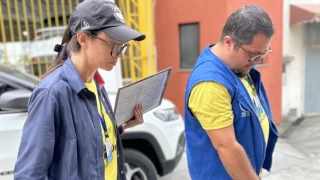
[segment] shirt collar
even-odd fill
[[[83,81],[78,73],[75,68],[75,67],[72,62],[70,58],[70,56],[63,65],[63,69],[66,75],[66,77],[71,87],[77,94],[82,90],[86,88]],[[96,81],[100,86],[104,86],[105,83],[102,77],[98,71],[95,72],[94,78]]]
[[[94,78],[96,81],[100,86],[104,86],[105,85],[105,81],[104,80],[98,71],[99,70],[97,70],[94,76]]]

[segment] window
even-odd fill
[[[198,57],[200,52],[199,37],[199,23],[194,23],[190,24],[180,24],[179,26],[180,40],[180,68],[183,69],[191,69],[193,68]]]
[[[14,90],[14,88],[10,86],[5,83],[0,81],[0,96],[5,92],[7,92],[11,90]]]
[[[9,85],[4,82],[0,81],[0,114],[4,114],[8,112],[8,110],[2,108],[2,106],[3,102],[1,102],[2,98],[1,97],[3,93],[8,92],[12,90],[15,90],[15,88]]]
[[[12,77],[17,79],[20,80],[24,81],[28,83],[35,84],[37,81],[37,77],[33,75],[20,71],[17,69],[13,67],[7,66],[1,66],[0,64],[0,72],[5,73],[3,74],[10,75]]]
[[[2,115],[1,114],[5,114],[18,113],[27,112],[29,98],[30,98],[32,92],[29,90],[22,87],[16,86],[18,85],[13,82],[8,82],[8,81],[4,79],[0,79],[0,117]]]
[[[28,103],[30,97],[35,83],[38,79],[36,77],[22,72],[15,68],[11,66],[0,66],[0,114],[17,113],[25,112],[27,111]]]

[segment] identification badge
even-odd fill
[[[111,162],[113,158],[112,153],[112,147],[111,142],[109,138],[107,138],[106,141],[106,153],[108,161],[109,164]]]
[[[263,112],[263,110],[262,106],[259,106],[258,111],[258,112],[260,116]]]
[[[255,96],[254,99],[254,101],[258,110],[259,115],[263,113],[263,110],[259,99],[258,96]]]
[[[260,102],[258,97],[256,96],[254,96],[254,102],[257,108],[261,107],[260,106]]]

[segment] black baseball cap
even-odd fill
[[[112,2],[108,0],[86,0],[77,5],[75,9],[69,18],[68,25],[72,34],[75,34],[81,31],[102,31],[106,34],[113,39],[118,40],[124,42],[131,40],[140,41],[145,40],[146,36],[137,31],[126,26],[123,16],[120,10],[117,5]]]

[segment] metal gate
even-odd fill
[[[39,76],[45,72],[52,61],[55,58],[56,54],[53,50],[54,44],[60,43],[63,35],[64,29],[67,23],[67,19],[75,6],[82,0],[76,0],[2,0],[0,4],[0,50],[3,54],[0,58],[0,64],[12,65],[23,71]]]
[[[54,44],[61,43],[62,36],[69,16],[73,9],[81,0],[0,0],[0,64],[12,65],[26,72],[39,76],[46,72],[48,67],[57,54],[53,50]],[[126,57],[122,60],[122,68],[123,76],[127,83],[135,81],[154,73],[155,69],[154,40],[154,32],[153,7],[152,0],[118,0],[117,3],[124,15],[127,25],[143,33],[147,34],[147,40],[140,42],[130,42],[131,46]]]
[[[122,12],[126,21],[126,25],[143,33],[147,36],[146,40],[139,42],[130,42],[131,47],[128,50],[128,54],[122,61],[123,66],[122,67],[124,81],[128,83],[133,82],[154,73],[156,68],[155,61],[155,52],[154,29],[153,0],[118,0],[118,5]]]

